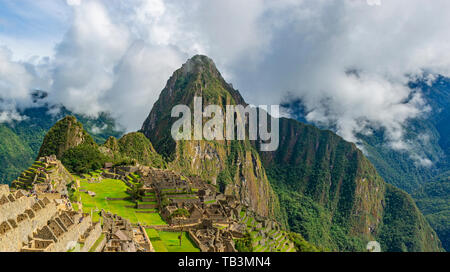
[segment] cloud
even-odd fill
[[[371,6],[377,6],[381,5],[381,0],[367,0],[367,4]]]
[[[15,121],[19,121],[24,118],[17,112],[17,108],[23,108],[30,104],[29,90],[33,78],[22,63],[14,62],[12,59],[12,52],[3,47],[0,47],[0,123]]]
[[[72,6],[79,6],[81,4],[81,0],[66,0],[67,5]]]
[[[10,111],[1,111],[0,114],[0,124],[3,123],[9,123],[15,121],[22,121],[27,119],[27,117],[25,116],[20,115],[15,109],[11,109]]]
[[[74,22],[66,34],[63,41],[56,47],[55,59],[52,70],[52,98],[55,103],[61,103],[73,111],[94,116],[103,111],[108,112],[130,131],[139,129],[144,120],[172,72],[178,68],[188,56],[164,43],[164,38],[160,33],[164,32],[157,27],[153,29],[141,28],[149,18],[156,21],[159,10],[152,6],[148,8],[138,9],[123,13],[119,10],[110,10],[99,2],[95,1],[82,2],[74,14]],[[140,14],[135,21],[132,17],[136,14]],[[162,45],[158,45],[157,41],[161,41]]]
[[[404,127],[408,120],[419,117],[429,110],[419,90],[411,90],[406,84],[412,79],[426,76],[431,83],[430,73],[450,76],[450,42],[447,38],[450,34],[449,0],[437,0],[430,3],[419,0],[370,1],[366,0],[329,0],[275,1],[257,0],[239,1],[109,0],[71,1],[66,1],[73,14],[64,36],[57,46],[49,61],[25,66],[32,78],[24,81],[22,91],[27,85],[39,84],[51,92],[49,99],[65,105],[73,111],[94,115],[102,111],[110,111],[129,131],[138,129],[158,97],[168,78],[187,58],[197,53],[206,54],[213,58],[228,81],[238,88],[250,104],[274,104],[284,102],[287,97],[303,101],[308,121],[334,128],[336,132],[349,141],[358,142],[357,133],[368,134],[374,129],[383,129],[388,143],[394,149],[402,150],[410,148],[404,137]],[[17,65],[15,74],[21,74]]]

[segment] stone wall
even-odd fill
[[[158,208],[158,205],[156,204],[140,203],[138,203],[137,208],[140,209],[153,209]]]
[[[16,227],[10,225],[11,229],[2,235],[0,235],[0,252],[15,252],[20,251],[24,243],[28,242],[28,237],[38,229],[42,228],[47,225],[47,223],[57,211],[56,205],[52,202],[49,203],[44,207],[36,211],[30,209],[31,205],[33,202],[33,198],[22,197],[20,203],[9,203],[9,205],[0,207],[0,214],[2,218],[8,217],[8,219],[16,221]]]
[[[105,236],[102,241],[100,243],[95,250],[95,252],[102,252],[107,242],[107,240]]]
[[[92,222],[90,217],[84,217],[84,218],[79,224],[75,224],[68,228],[68,231],[64,233],[59,237],[58,236],[58,240],[49,251],[54,252],[65,252],[69,250],[71,246],[71,245],[75,244],[78,240],[86,231],[91,225]]]
[[[188,232],[190,238],[201,251],[202,252],[208,252],[209,250],[209,248],[207,247],[199,240],[198,239],[190,229]]]
[[[85,239],[83,249],[82,247],[81,252],[88,252],[95,243],[100,236],[102,232],[101,224],[99,222],[92,224],[92,229],[89,233],[87,237]]]
[[[0,222],[3,222],[9,219],[16,219],[17,215],[21,214],[22,213],[27,209],[31,207],[35,200],[32,198],[26,197],[22,197],[18,199],[14,199],[12,202],[8,198],[8,202],[3,204],[0,204]],[[10,195],[12,194],[9,194],[1,196],[0,197],[7,197],[5,196]]]

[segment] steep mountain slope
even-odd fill
[[[35,104],[33,107],[20,111],[20,114],[26,117],[23,121],[13,121],[9,123],[0,123],[0,131],[7,137],[0,137],[0,160],[3,165],[0,169],[0,183],[9,183],[14,179],[31,164],[38,155],[42,143],[46,133],[57,121],[67,115],[72,115],[72,113],[63,107],[50,106],[44,99],[48,96],[41,94],[35,93]],[[115,121],[106,114],[102,114],[97,118],[92,118],[80,115],[75,115],[85,128],[92,136],[97,143],[102,143],[110,136],[118,137],[124,133],[116,129]]]
[[[177,119],[171,117],[171,110],[176,104],[188,105],[192,112],[194,108],[194,96],[201,96],[203,100],[203,109],[208,105],[219,105],[225,113],[225,105],[245,104],[240,94],[224,81],[212,60],[204,56],[195,56],[174,73],[167,83],[158,100],[153,107],[141,130],[151,141],[154,145],[156,150],[170,161],[169,166],[187,174],[199,176],[213,184],[217,184],[227,194],[236,196],[244,203],[250,206],[259,214],[263,216],[281,216],[278,200],[269,183],[258,154],[249,141],[208,141],[204,140],[194,141],[174,141],[171,136],[171,126]]]
[[[125,135],[118,140],[113,137],[108,138],[104,145],[100,146],[100,151],[108,157],[112,161],[118,163],[125,161],[135,161],[141,163],[139,164],[160,168],[164,168],[165,164],[164,160],[161,155],[156,152],[151,143],[142,133],[137,132],[133,132]]]
[[[0,124],[0,184],[7,181],[11,181],[17,177],[21,171],[27,168],[34,158],[32,149],[16,134],[7,126]]]
[[[410,121],[405,125],[406,129],[405,139],[411,143],[411,148],[407,152],[395,151],[385,145],[380,132],[371,136],[362,137],[370,154],[369,158],[372,160],[382,176],[389,182],[409,192],[413,192],[421,185],[432,180],[437,176],[445,172],[450,170],[450,79],[441,76],[437,76],[433,83],[420,79],[410,83],[409,86],[412,89],[420,90],[430,110],[424,117]],[[421,157],[430,160],[431,165],[425,165],[418,163],[417,159],[411,158],[411,154],[415,153]]]
[[[359,135],[362,145],[367,152],[368,157],[384,180],[412,194],[418,205],[440,237],[446,249],[448,249],[448,214],[448,206],[440,203],[448,203],[448,194],[445,198],[442,194],[432,195],[423,194],[423,190],[427,191],[444,186],[441,182],[445,181],[450,174],[450,79],[440,76],[436,76],[432,83],[427,79],[418,79],[409,83],[410,88],[421,92],[430,110],[426,115],[420,118],[408,121],[405,125],[405,140],[410,146],[408,150],[393,150],[385,141],[382,130],[374,131],[373,135]],[[283,105],[293,113],[296,119],[305,122],[305,111],[301,101],[296,100]],[[434,203],[432,212],[428,208],[430,203]],[[430,161],[420,160],[421,157]]]
[[[44,140],[39,152],[38,158],[42,157],[55,155],[64,165],[67,169],[73,173],[86,173],[101,168],[108,159],[106,156],[101,153],[97,144],[84,128],[82,124],[73,116],[66,116],[55,124],[48,132],[44,138]]]
[[[62,158],[64,153],[68,150],[76,147],[80,145],[88,145],[94,148],[95,147],[95,143],[93,139],[84,129],[81,123],[80,124],[74,116],[67,116],[56,123],[49,131],[46,135],[43,142],[39,152],[38,157],[50,156],[51,155],[56,155],[58,159]]]
[[[422,186],[412,194],[413,197],[416,201],[417,205],[435,230],[442,242],[443,246],[446,251],[450,251],[450,228],[449,224],[450,220],[450,205],[449,201],[450,197],[450,174],[448,174],[446,178],[443,177],[433,182],[428,183]]]
[[[334,250],[361,250],[369,240],[378,240],[385,251],[433,251],[440,250],[439,240],[414,203],[410,196],[395,187],[386,184],[369,161],[355,145],[347,142],[330,131],[320,130],[310,125],[306,125],[294,120],[282,118],[280,122],[280,148],[274,152],[262,152],[261,156],[269,177],[279,194],[282,206],[286,207],[291,230],[301,233],[307,240]],[[409,226],[417,231],[413,232],[409,229],[402,229],[398,223],[408,219]],[[394,239],[386,235],[395,232]],[[401,209],[395,210],[401,204]]]

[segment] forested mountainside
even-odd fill
[[[434,228],[440,239],[445,250],[450,251],[450,231],[449,227],[450,217],[450,205],[449,201],[450,197],[450,175],[447,175],[447,177],[436,180],[436,181],[425,184],[415,191],[412,195],[420,209],[423,213],[430,224]]]
[[[19,121],[14,121],[7,123],[0,123],[0,183],[9,183],[16,178],[23,171],[29,167],[37,157],[45,135],[52,126],[60,119],[67,115],[72,115],[72,113],[63,107],[50,106],[45,103],[40,103],[35,99],[36,104],[35,107],[28,108],[19,112],[26,119]],[[114,136],[118,137],[124,133],[116,127],[114,120],[107,114],[102,114],[97,118],[92,118],[80,115],[75,115],[97,143],[102,143],[110,136]],[[47,97],[41,93],[40,97]]]
[[[424,251],[439,250],[441,244],[435,233],[426,221],[410,196],[399,189],[385,183],[371,163],[355,145],[347,142],[332,132],[318,129],[291,119],[282,118],[280,122],[280,147],[276,152],[261,153],[264,165],[271,181],[280,197],[281,204],[287,211],[289,225],[293,231],[301,233],[308,241],[336,250],[357,250],[364,246],[371,239],[378,241],[384,251]]]
[[[418,205],[440,237],[446,250],[450,250],[448,237],[450,217],[450,210],[448,205],[435,204],[431,212],[424,203],[446,203],[450,197],[448,191],[435,195],[424,194],[422,190],[439,190],[446,185],[441,183],[446,181],[450,175],[450,79],[442,76],[436,76],[432,82],[420,79],[410,82],[409,87],[422,93],[429,110],[424,116],[413,120],[409,120],[405,127],[405,141],[410,143],[411,149],[399,151],[393,149],[385,142],[383,130],[375,130],[372,135],[358,135],[369,159],[386,182],[394,185],[412,194]],[[296,100],[283,105],[290,109],[298,120],[305,122],[305,111],[301,101]],[[430,161],[428,163],[420,162],[417,156]]]

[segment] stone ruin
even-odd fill
[[[11,191],[7,185],[2,185],[0,191],[0,252],[64,252],[69,250],[76,245],[83,245],[80,251],[87,251],[101,234],[101,228],[99,224],[92,224],[90,216],[69,210],[66,205],[59,207],[55,201],[51,201],[47,197],[40,199],[23,190]]]
[[[126,179],[136,172],[141,178],[139,182],[143,183],[141,199],[137,203],[137,209],[141,209],[143,213],[150,213],[156,211],[149,211],[158,209],[162,217],[169,225],[163,228],[168,231],[174,231],[187,230],[192,239],[202,251],[213,252],[235,252],[233,239],[244,238],[250,232],[256,233],[263,238],[257,240],[254,247],[267,248],[275,250],[280,247],[290,251],[294,246],[275,221],[260,218],[255,214],[251,215],[256,219],[256,226],[249,226],[244,222],[246,218],[241,218],[241,211],[243,206],[234,196],[221,194],[214,185],[209,184],[197,177],[184,177],[173,171],[141,166],[123,166],[109,169],[115,177],[124,180],[130,187],[134,184]],[[122,229],[116,233],[109,231],[108,242],[105,251],[138,251],[136,244],[136,239],[129,227],[125,227],[125,223],[117,223]],[[138,235],[145,243],[145,235]],[[269,235],[275,235],[274,240]],[[120,222],[124,219],[116,218]],[[180,209],[185,211],[178,213]]]
[[[42,157],[35,161],[32,166],[21,174],[18,179],[12,182],[12,188],[31,190],[38,193],[52,193],[57,192],[63,194],[67,194],[67,184],[72,181],[71,175],[65,168],[59,160],[57,160],[56,156],[52,155],[53,156]]]
[[[203,252],[237,252],[235,248],[232,234],[227,230],[214,227],[211,220],[203,220],[201,224],[196,227],[189,230],[190,237],[199,248]]]
[[[234,197],[221,195],[214,186],[195,178],[189,178],[183,177],[173,171],[148,168],[142,180],[145,186],[143,190],[156,193],[154,198],[143,198],[143,203],[138,203],[138,208],[156,208],[158,205],[162,216],[170,225],[184,225],[197,224],[206,219],[212,220],[215,223],[222,223],[224,224],[231,223],[234,219],[239,217],[240,205]],[[190,216],[176,217],[173,216],[175,211],[180,209],[187,210]],[[146,200],[155,202],[159,205],[152,204],[152,207],[146,204]]]
[[[117,215],[106,212],[102,210],[101,214],[103,221],[103,231],[106,238],[106,242],[102,251],[105,252],[145,252],[154,251],[153,247],[146,233],[144,228],[140,226],[135,227],[127,220]]]
[[[214,223],[225,224],[230,224],[235,221],[237,217],[234,215],[240,211],[223,205],[221,202],[217,202],[217,204],[193,203],[179,203],[175,205],[170,205],[163,207],[161,211],[161,215],[169,224],[174,225],[183,225],[196,224],[200,223],[204,220],[209,220]],[[178,209],[183,209],[188,211],[189,217],[174,217],[173,215],[175,211],[180,210]]]

